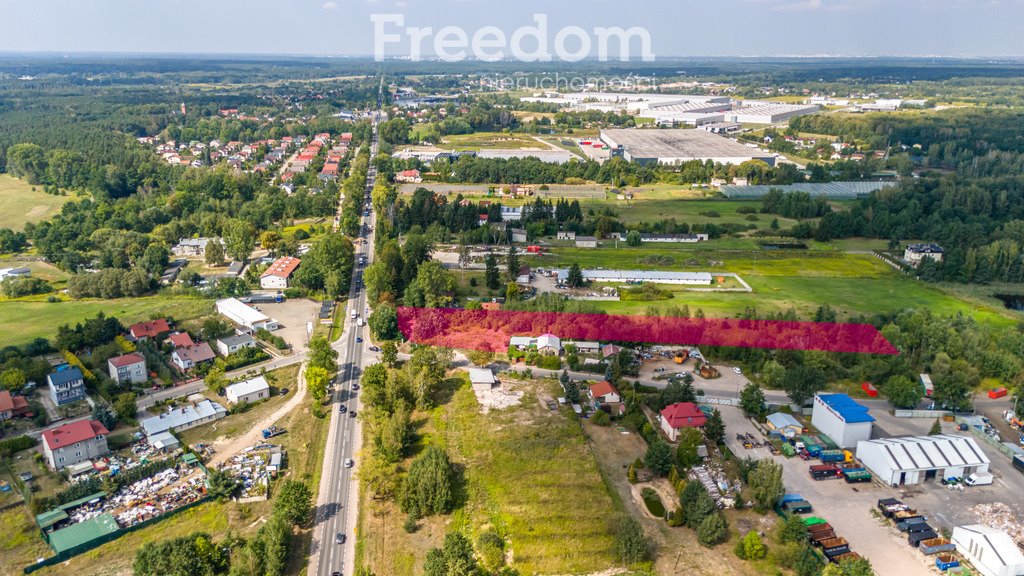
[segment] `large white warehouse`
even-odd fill
[[[951,540],[957,551],[970,561],[974,568],[984,576],[1016,576],[1024,574],[1024,557],[1012,538],[1004,531],[982,525],[954,526]]]
[[[886,438],[857,442],[856,457],[882,481],[893,486],[918,484],[930,480],[954,477],[966,477],[975,472],[988,472],[990,461],[973,438],[953,435],[935,435],[930,436]]]
[[[216,302],[216,308],[218,312],[240,326],[251,332],[255,332],[262,329],[273,331],[278,329],[279,325],[277,321],[270,318],[257,310],[234,298],[228,298]]]
[[[754,147],[741,144],[734,140],[702,130],[688,129],[607,129],[601,131],[601,141],[608,145],[614,155],[619,154],[628,161],[634,161],[641,164],[659,164],[672,165],[695,160],[737,165],[750,160],[761,160],[773,166],[777,157],[774,153],[766,152]]]
[[[814,397],[812,416],[812,425],[831,439],[839,446],[843,448],[857,447],[859,441],[871,439],[874,418],[868,414],[868,409],[861,405],[845,394],[820,394]]]

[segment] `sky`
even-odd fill
[[[405,28],[389,22],[382,31],[400,34],[402,42],[382,44],[385,55],[409,57],[408,26],[434,29],[422,42],[422,55],[431,56],[441,28],[452,26],[464,29],[469,39],[485,26],[498,26],[508,40],[519,27],[534,26],[536,13],[547,16],[549,53],[559,59],[553,47],[557,32],[568,26],[579,27],[591,43],[590,57],[596,55],[595,27],[641,27],[649,36],[653,57],[734,56],[957,56],[1024,57],[1024,0],[445,0],[0,0],[0,16],[6,23],[0,36],[0,52],[97,52],[334,55],[362,56],[374,54],[376,46],[373,14],[403,16]],[[583,41],[571,37],[565,44],[567,53],[580,49]],[[633,60],[641,59],[640,40],[636,40],[630,55]],[[611,56],[618,58],[617,44],[611,43]],[[523,47],[535,48],[528,39]]]

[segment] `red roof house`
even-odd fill
[[[194,346],[194,341],[187,332],[176,332],[168,337],[164,342],[169,342],[176,348]]]
[[[693,402],[681,402],[665,407],[660,413],[660,420],[662,429],[672,442],[678,438],[678,431],[683,428],[692,427],[701,427],[706,423],[707,417]]]
[[[42,435],[44,443],[49,449],[53,450],[91,439],[101,435],[106,435],[110,432],[97,420],[80,420],[52,429],[44,431]]]
[[[134,324],[129,327],[130,334],[137,340],[145,340],[149,338],[156,338],[161,334],[171,331],[166,319],[158,319]]]
[[[608,381],[601,381],[590,386],[588,393],[592,400],[599,403],[617,403],[621,401],[621,395],[617,389]]]

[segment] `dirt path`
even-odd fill
[[[262,430],[269,427],[288,414],[305,400],[306,392],[306,386],[304,378],[305,363],[299,369],[297,380],[297,389],[295,395],[287,402],[275,411],[253,424],[249,430],[240,436],[223,443],[216,441],[211,444],[215,447],[216,453],[207,465],[209,467],[215,467],[227,462],[231,457],[240,452],[245,448],[258,443],[262,440]]]

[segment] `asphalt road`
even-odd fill
[[[369,351],[368,328],[358,325],[351,313],[354,309],[365,325],[368,315],[365,292],[357,282],[366,266],[372,261],[375,229],[374,222],[375,215],[371,211],[370,216],[362,218],[362,224],[369,226],[371,231],[356,253],[356,263],[346,316],[346,329],[342,336],[333,346],[339,353],[339,370],[333,395],[331,423],[316,509],[314,534],[311,545],[308,574],[316,576],[331,576],[337,573],[348,575],[354,572],[354,552],[358,481],[356,475],[358,467],[346,468],[343,463],[348,459],[354,459],[359,449],[361,430],[360,419],[349,417],[352,410],[361,410],[357,392],[351,386],[359,381],[363,368],[377,359]],[[376,169],[371,163],[368,173],[366,195],[370,193],[375,183]],[[371,158],[377,154],[377,123],[375,119]],[[340,545],[337,540],[339,534],[346,535],[346,542]],[[359,256],[366,257],[366,264],[358,265]],[[346,406],[348,413],[340,414],[340,406]],[[362,336],[365,342],[356,342]]]

